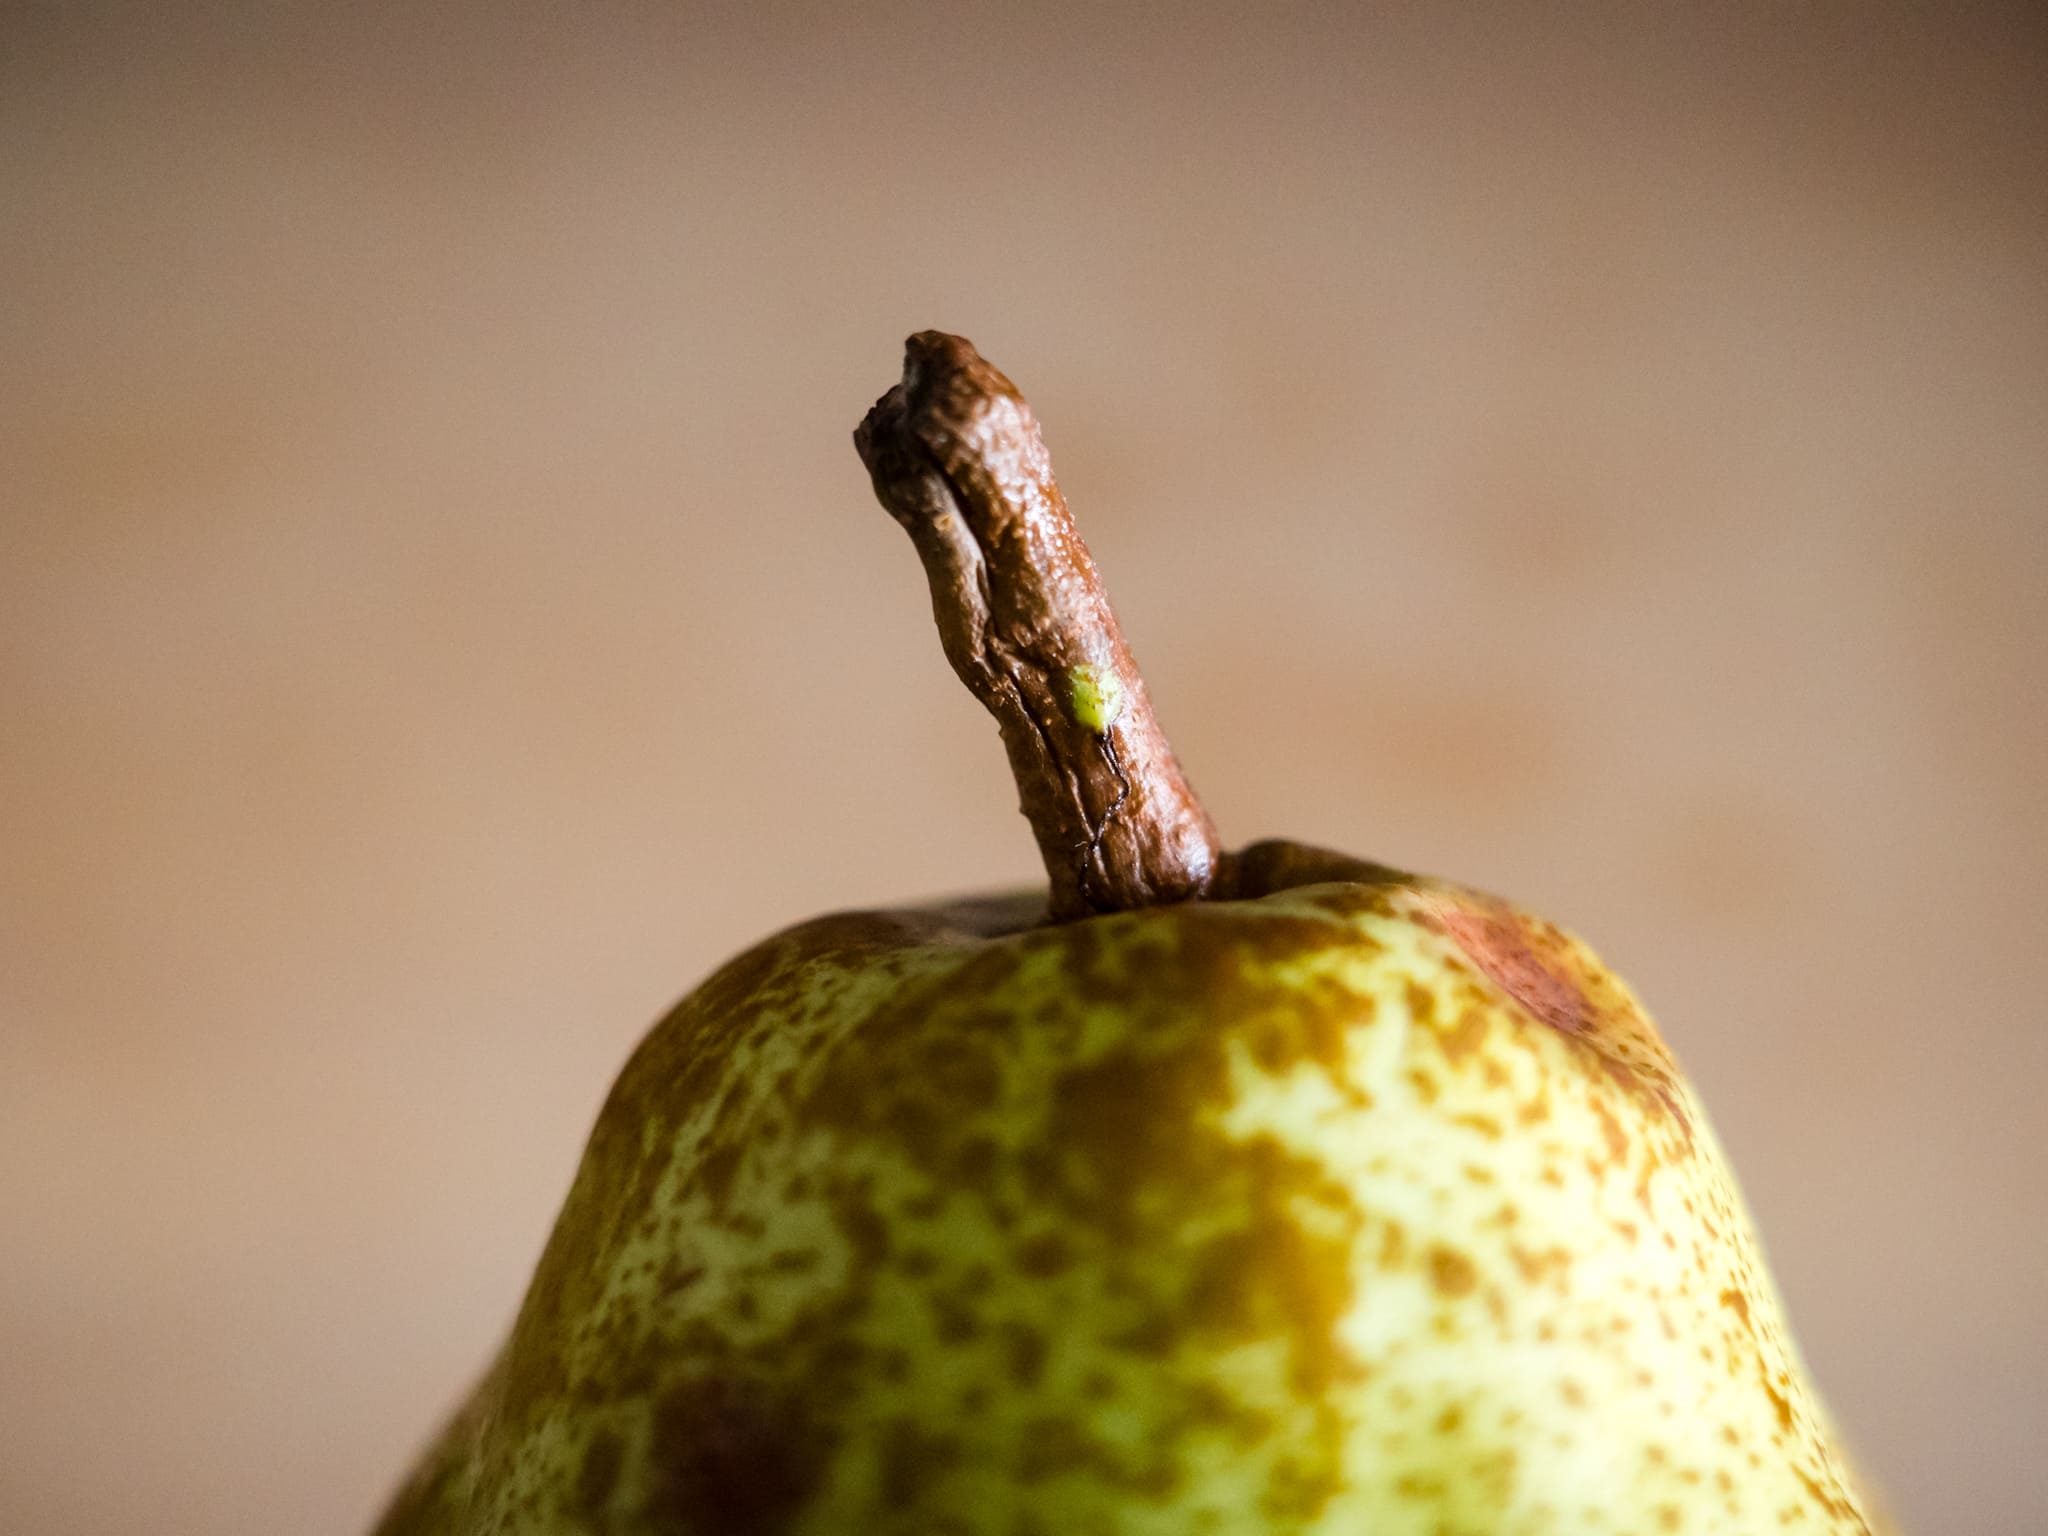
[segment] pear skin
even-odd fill
[[[1052,926],[1028,922],[1029,902],[829,917],[782,934],[726,966],[655,1029],[616,1084],[503,1357],[382,1536],[584,1531],[674,1536],[1017,1536],[1021,1533],[1506,1536],[1875,1531],[1797,1356],[1750,1223],[1703,1110],[1638,1001],[1580,942],[1490,896],[1292,848],[1246,859],[1347,878]]]

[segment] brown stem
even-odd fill
[[[926,569],[944,649],[956,673],[998,721],[1021,797],[1052,882],[1052,916],[1061,919],[1201,898],[1212,891],[1222,857],[1214,828],[1187,783],[1157,722],[1098,576],[1056,484],[1035,418],[1016,387],[961,338],[929,330],[908,338],[903,381],[880,399],[854,434],[882,505],[910,534]]]

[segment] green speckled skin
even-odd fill
[[[824,918],[783,933],[728,964],[651,1032],[616,1084],[503,1355],[379,1528],[383,1536],[857,1536],[1740,1536],[1877,1531],[1799,1365],[1749,1223],[1700,1107],[1635,999],[1585,948],[1556,929],[1466,889],[1295,850],[1257,895],[1041,926],[1015,901]]]

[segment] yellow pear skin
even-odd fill
[[[1577,940],[1488,896],[1305,850],[1269,844],[1244,858],[1290,884],[1262,896],[1036,924],[1028,901],[831,917],[790,930],[727,965],[653,1031],[616,1084],[502,1358],[386,1522],[382,1536],[595,1532],[637,1536],[1643,1536],[1876,1531],[1795,1352],[1750,1223],[1700,1105],[1635,997]]]

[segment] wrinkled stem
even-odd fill
[[[909,532],[926,570],[944,650],[956,673],[998,721],[1021,798],[1051,880],[1053,917],[1063,919],[1201,898],[1212,891],[1221,855],[1214,828],[1188,785],[1158,724],[1101,583],[1057,486],[1033,413],[1013,384],[960,337],[926,331],[908,338],[903,380],[879,400],[854,435],[883,507]]]

